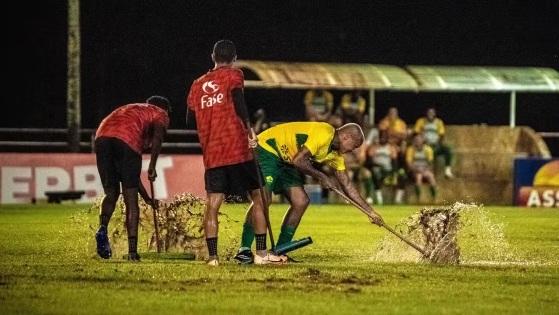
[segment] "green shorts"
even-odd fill
[[[276,194],[284,193],[289,187],[303,187],[305,182],[303,174],[292,165],[284,162],[275,155],[258,146],[256,150],[257,154],[257,157],[265,182],[267,188]]]

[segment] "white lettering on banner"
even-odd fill
[[[98,173],[97,167],[93,165],[74,166],[74,186],[76,190],[82,190],[86,192],[78,202],[91,202],[95,199],[103,195],[104,193],[100,177]]]
[[[530,193],[529,197],[526,203],[526,206],[531,207],[541,207],[539,206],[548,207],[559,207],[559,190],[553,191],[555,190],[549,189],[544,190],[540,193],[537,189],[532,189]]]
[[[1,191],[2,203],[21,203],[28,202],[30,198],[30,182],[32,175],[32,167],[1,167]]]
[[[157,177],[154,183],[154,193],[156,199],[165,199],[169,198],[168,193],[167,184],[165,176],[165,169],[173,167],[173,161],[172,157],[168,156],[166,157],[162,157],[158,158],[156,165],[156,169]],[[147,171],[149,164],[149,160],[143,160],[142,166],[142,170]],[[148,190],[151,188],[147,187],[148,195],[152,193]]]
[[[70,185],[71,185],[70,177],[68,173],[65,169],[58,167],[37,167],[34,169],[35,175],[35,198],[40,199],[46,198],[45,191],[65,191],[71,189]]]
[[[527,203],[527,206],[530,207],[537,207],[541,206],[541,203],[538,192],[537,190],[532,190],[530,193]]]

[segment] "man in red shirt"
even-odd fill
[[[134,103],[119,107],[102,120],[97,130],[95,140],[95,147],[97,166],[105,193],[101,206],[100,226],[96,234],[97,252],[99,256],[105,259],[110,258],[112,254],[108,237],[107,227],[119,196],[121,184],[126,210],[126,220],[129,250],[128,261],[139,261],[140,257],[137,252],[139,213],[138,192],[147,203],[155,202],[147,193],[140,180],[140,176],[142,164],[142,154],[145,145],[151,147],[151,157],[148,169],[148,178],[153,181],[157,176],[155,166],[160,152],[163,139],[169,124],[169,102],[167,98],[160,96],[151,96],[143,103]]]
[[[205,169],[205,188],[207,192],[207,205],[204,218],[204,229],[209,255],[208,264],[215,266],[219,265],[217,251],[218,225],[217,215],[226,193],[243,193],[250,192],[251,206],[256,214],[253,220],[256,237],[256,254],[254,258],[254,264],[281,263],[281,259],[269,253],[266,248],[266,222],[264,214],[264,205],[259,189],[263,180],[258,178],[258,173],[252,152],[249,146],[249,139],[252,146],[256,146],[254,131],[249,133],[250,127],[249,118],[244,99],[244,76],[241,70],[232,67],[237,57],[235,45],[230,40],[221,40],[215,43],[211,56],[215,67],[194,81],[191,85],[187,100],[187,106],[195,115],[199,139],[203,153]]]

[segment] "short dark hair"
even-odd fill
[[[157,95],[152,95],[154,96],[150,96],[146,101],[146,103],[154,105],[159,107],[168,111],[170,111],[170,104],[169,100],[165,97]]]
[[[214,61],[220,63],[232,63],[236,55],[236,50],[235,46],[233,42],[229,40],[219,40],[214,44],[213,51]]]

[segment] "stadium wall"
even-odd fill
[[[104,194],[96,166],[95,154],[35,153],[0,153],[0,204],[23,203],[46,200],[45,191],[86,191],[81,199],[76,202],[91,202]],[[154,183],[155,197],[161,200],[169,200],[178,193],[189,192],[199,196],[204,196],[204,171],[202,155],[160,155],[158,159],[157,168],[158,177]],[[142,181],[149,192],[149,183],[147,179],[147,171],[150,155],[143,155]]]

